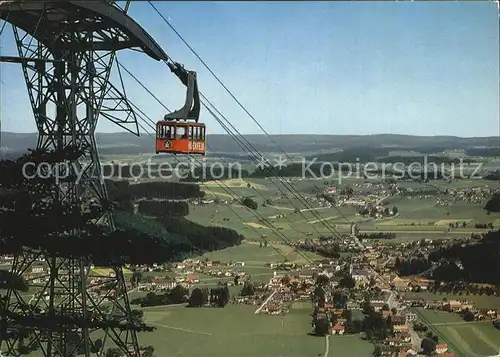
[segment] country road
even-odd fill
[[[255,314],[259,314],[260,312],[263,308],[274,296],[277,292],[277,290],[274,290],[271,294],[263,303],[260,307],[255,310]]]
[[[325,335],[325,352],[323,357],[328,357],[329,353],[329,336],[331,335]]]

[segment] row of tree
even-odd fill
[[[233,229],[222,227],[209,227],[203,226],[183,218],[164,215],[156,217],[156,221],[162,225],[167,231],[177,236],[183,237],[189,241],[193,248],[195,248],[198,254],[228,248],[232,246],[241,244],[244,237]]]
[[[173,182],[157,181],[147,182],[129,185],[128,189],[131,195],[134,199],[143,198],[178,199],[203,198],[205,193],[201,190],[199,185],[194,184]]]
[[[105,182],[109,198],[114,204],[117,210],[134,213],[134,202],[139,199],[170,199],[174,200],[196,198],[201,198],[205,195],[204,191],[201,191],[199,185],[178,183],[174,182],[150,182],[135,184],[131,184],[127,181],[106,180]]]
[[[180,304],[188,302],[188,298],[189,290],[179,285],[178,285],[164,293],[159,294],[152,292],[149,293],[143,297],[139,297],[131,300],[130,304],[137,305],[143,307],[147,307],[167,305],[176,304]]]
[[[137,201],[138,206],[138,210],[140,214],[147,216],[159,216],[166,215],[170,216],[179,217],[187,216],[189,213],[189,206],[187,202],[168,201],[148,200]]]
[[[357,147],[355,148],[346,148],[341,151],[330,153],[321,154],[314,156],[306,157],[307,160],[314,160],[331,162],[354,163],[360,162],[361,163],[372,162],[376,161],[379,157],[387,157],[391,151],[387,148],[377,147]]]
[[[486,180],[495,181],[500,181],[500,170],[496,170],[482,177]]]
[[[480,241],[473,244],[465,245],[459,242],[439,248],[429,254],[428,259],[429,263],[435,263],[439,266],[433,271],[432,278],[436,280],[448,282],[453,281],[459,281],[490,284],[495,285],[500,285],[500,266],[498,263],[498,257],[500,253],[500,230],[487,232]]]
[[[361,233],[357,235],[359,239],[392,239],[396,238],[396,233],[381,232],[378,232],[374,233]]]
[[[295,245],[298,248],[308,251],[316,253],[324,257],[329,258],[340,258],[340,247],[338,243],[329,243],[325,242],[320,244],[308,239],[306,239],[304,243],[299,243]]]
[[[470,156],[489,157],[496,157],[500,156],[500,147],[489,147],[487,148],[472,148],[466,149],[466,154]]]
[[[486,204],[484,208],[486,211],[491,212],[500,212],[500,193],[495,193]]]
[[[226,164],[215,168],[213,164],[209,167],[203,167],[199,166],[194,168],[191,172],[187,173],[184,177],[179,180],[182,182],[202,182],[218,180],[223,180],[239,178],[246,178],[252,175],[246,170],[242,169],[240,165]]]
[[[477,223],[473,226],[476,228],[479,229],[494,229],[494,226],[492,222],[488,222],[490,223]]]
[[[202,307],[208,305],[208,304],[213,307],[225,307],[230,300],[230,294],[227,283],[225,284],[220,284],[215,288],[211,288],[210,290],[207,288],[199,289],[201,288],[196,288],[192,291],[188,301],[188,307]]]
[[[393,156],[385,157],[377,159],[378,163],[379,162],[390,164],[400,163],[407,166],[413,164],[418,163],[421,165],[427,164],[430,165],[436,164],[434,165],[449,165],[453,164],[457,165],[461,163],[471,163],[475,161],[470,158],[456,158],[444,156],[437,156],[433,155],[427,156],[421,155],[423,156]]]
[[[500,230],[487,232],[480,240],[470,244],[464,244],[460,242],[447,245],[442,245],[436,249],[430,252],[428,256],[419,255],[406,259],[401,260],[397,258],[395,264],[395,268],[401,276],[405,276],[416,275],[428,272],[428,276],[434,280],[442,282],[452,282],[479,283],[496,285],[500,284],[500,266],[498,263],[498,257],[500,253]]]

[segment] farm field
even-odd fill
[[[448,343],[449,347],[456,353],[462,356],[484,356],[497,354],[500,349],[500,331],[495,328],[490,321],[484,322],[466,322],[456,314],[440,311],[427,310],[420,308],[415,308],[418,318],[430,326],[434,333],[438,335],[441,343]]]
[[[319,355],[323,356],[325,352],[325,338],[308,335],[311,331],[310,305],[306,307],[291,308],[290,312],[283,317],[279,316],[254,315],[255,307],[242,305],[229,305],[222,309],[206,308],[167,307],[146,309],[144,313],[144,318],[147,323],[157,327],[156,331],[148,333],[141,333],[139,337],[142,345],[154,344],[156,353],[161,356],[167,355],[171,356],[194,357],[202,356],[211,357],[231,357],[235,356],[250,357],[258,356],[267,357],[278,357],[282,356],[297,357],[315,357]],[[369,356],[373,348],[371,344],[362,340],[357,336],[330,337],[329,356],[341,356],[364,357]]]
[[[263,236],[270,241],[282,241],[282,235],[278,235],[274,230],[277,229],[290,240],[305,238],[308,233],[316,235],[331,235],[334,229],[345,232],[350,232],[349,222],[360,217],[354,217],[352,208],[340,209],[341,214],[334,208],[319,208],[316,214],[306,211],[295,213],[293,206],[280,203],[269,207],[259,207],[257,212],[239,204],[226,204],[194,206],[190,206],[190,213],[187,218],[197,223],[204,225],[221,226],[234,229],[250,240],[257,240]],[[285,215],[285,217],[276,217],[279,215]],[[347,227],[338,226],[347,224]]]
[[[211,260],[228,261],[232,261],[234,262],[241,261],[245,262],[245,266],[240,269],[247,271],[250,269],[265,269],[264,265],[268,263],[284,261],[285,257],[291,262],[300,263],[305,263],[307,262],[304,256],[306,256],[312,259],[321,259],[320,256],[311,252],[302,252],[305,254],[299,254],[290,246],[283,244],[271,243],[266,247],[260,248],[258,243],[249,241],[244,241],[241,245],[232,247],[225,249],[204,254],[201,258],[207,258]]]
[[[439,294],[424,292],[408,292],[401,294],[406,298],[419,298],[429,300],[442,300],[445,298],[448,300],[469,300],[473,302],[480,308],[500,308],[500,297],[496,296],[478,295],[461,295],[443,294]]]
[[[483,209],[484,203],[455,202],[448,206],[437,205],[437,197],[423,198],[415,197],[411,199],[393,196],[383,201],[389,207],[397,206],[399,214],[397,218],[377,220],[372,220],[356,216],[356,208],[350,205],[338,208],[318,207],[316,203],[310,200],[327,186],[340,186],[364,183],[363,179],[350,178],[343,180],[341,185],[333,179],[328,182],[320,180],[291,180],[290,184],[306,198],[308,207],[301,201],[289,194],[286,198],[280,194],[287,191],[283,183],[276,180],[259,179],[239,180],[227,180],[222,183],[228,187],[223,189],[213,182],[205,183],[202,188],[206,193],[208,198],[217,197],[223,201],[233,197],[251,197],[260,205],[256,212],[238,203],[198,206],[192,206],[188,218],[200,224],[222,226],[235,229],[248,239],[255,240],[264,237],[269,240],[282,240],[273,230],[272,225],[288,238],[293,240],[303,238],[308,234],[317,235],[330,234],[334,229],[342,233],[350,233],[350,223],[359,222],[360,233],[392,232],[398,235],[395,241],[400,241],[428,238],[451,238],[485,231],[474,227],[476,223],[492,223],[496,226],[500,226],[500,214],[496,213],[489,214]],[[461,182],[466,180],[460,180],[442,187],[455,188],[491,185],[491,181],[477,180],[468,180],[475,184],[466,185]],[[428,189],[433,187],[428,184],[422,184],[414,182],[404,182],[400,185],[415,189]],[[455,222],[467,222],[468,226],[464,228],[454,228],[448,232],[448,224]],[[265,199],[272,199],[272,205],[265,205]],[[436,185],[444,185],[445,181],[436,181]],[[310,207],[316,208],[316,212],[311,212]]]

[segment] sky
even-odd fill
[[[383,133],[416,135],[499,136],[499,18],[497,5],[493,2],[187,2],[169,2],[155,1],[156,6],[262,126],[271,134],[378,134]],[[132,2],[129,15],[142,25],[173,59],[184,64],[186,68],[197,71],[200,90],[242,134],[258,134],[262,132],[249,116],[241,109],[203,65],[154,11],[147,2]],[[164,64],[136,51],[124,50],[118,53],[118,60],[146,85],[169,109],[183,106],[185,88]],[[20,66],[16,64],[2,64],[2,131],[32,132],[36,130]],[[155,121],[161,120],[166,110],[124,72],[125,90],[129,99]],[[2,33],[2,55],[16,55],[11,28]],[[200,121],[206,123],[209,133],[225,133],[209,112],[202,110]],[[103,119],[96,128],[100,132],[118,132],[119,128]],[[115,70],[112,76],[114,85],[119,86]]]

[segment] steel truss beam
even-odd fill
[[[99,17],[85,19],[85,27],[76,20],[52,35],[55,43],[60,44],[49,49],[46,44],[36,40],[36,36],[13,26],[19,56],[36,124],[39,133],[37,148],[46,150],[78,147],[84,154],[84,159],[73,162],[68,166],[71,170],[69,178],[58,184],[57,190],[60,200],[70,202],[82,202],[90,199],[100,201],[108,197],[103,179],[94,133],[100,115],[120,126],[138,135],[138,128],[134,112],[124,95],[108,81],[115,56],[115,50],[126,47],[127,42],[121,31],[103,25]],[[125,356],[139,356],[139,345],[135,331],[131,330],[105,327],[105,322],[111,318],[115,321],[133,323],[127,292],[127,286],[121,267],[111,267],[109,276],[93,274],[90,262],[44,255],[26,248],[23,253],[14,258],[12,273],[26,279],[29,287],[29,295],[24,295],[13,288],[8,289],[5,303],[6,311],[17,313],[31,312],[55,318],[60,314],[79,316],[99,323],[102,328],[61,325],[59,330],[46,326],[23,326],[21,335],[5,341],[3,356],[19,356],[22,349],[33,345],[40,346],[44,356],[54,356],[69,357],[78,354],[103,356],[108,348],[119,348]],[[114,227],[112,216],[108,211],[95,223],[107,226],[112,231]],[[0,317],[9,326],[17,326],[18,322],[7,314]],[[116,43],[115,47],[99,50],[101,43]],[[103,340],[102,346],[95,345],[98,338]]]

